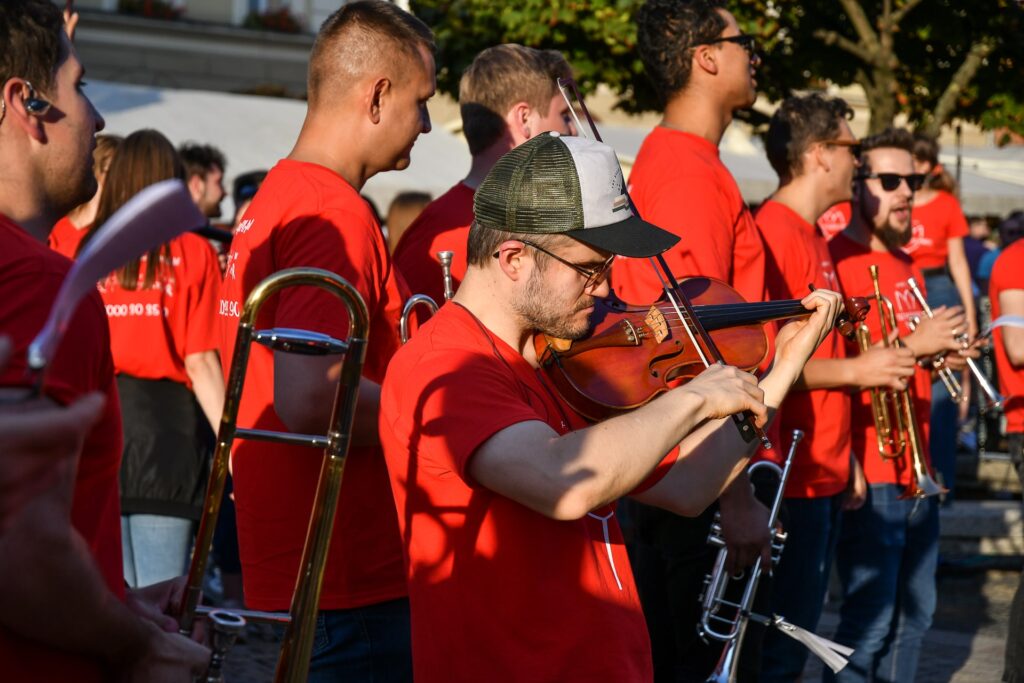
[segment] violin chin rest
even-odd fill
[[[562,353],[566,352],[571,348],[573,341],[571,340],[546,336],[546,340],[548,344],[555,352]]]

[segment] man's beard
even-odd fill
[[[544,290],[539,273],[535,269],[520,300],[515,303],[514,308],[532,329],[551,337],[570,340],[576,340],[584,337],[590,332],[591,326],[589,317],[582,323],[575,321],[575,313],[594,304],[593,297],[580,298],[570,314],[551,312],[552,293]]]
[[[891,250],[897,250],[907,245],[912,237],[912,230],[908,227],[906,230],[900,231],[888,224],[883,227],[874,229],[876,236]]]

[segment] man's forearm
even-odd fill
[[[38,499],[22,509],[9,525],[0,542],[0,623],[16,633],[51,645],[55,648],[79,653],[107,664],[116,664],[125,659],[137,657],[147,649],[153,628],[143,623],[109,590],[85,544],[56,505],[47,500]]]
[[[819,359],[810,359],[805,366],[803,371],[793,388],[800,390],[828,389],[844,387],[856,384],[852,376],[854,367],[855,359],[823,358]]]

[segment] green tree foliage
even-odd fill
[[[1024,133],[1024,43],[1018,38],[1024,27],[1024,11],[1015,0],[743,0],[732,0],[730,5],[745,30],[759,35],[766,47],[766,58],[762,73],[763,89],[774,99],[791,91],[822,86],[826,81],[841,85],[858,84],[864,88],[871,112],[870,130],[875,132],[891,124],[897,113],[906,113],[912,122],[935,133],[954,117],[980,123],[984,128],[1004,128]]]
[[[859,84],[864,88],[871,112],[870,130],[877,131],[891,124],[897,113],[905,112],[914,123],[935,132],[954,117],[976,122],[989,129],[1004,128],[1024,135],[1024,10],[1017,0],[727,0],[744,31],[759,35],[764,59],[758,74],[759,89],[774,100],[796,91],[821,87],[829,82],[841,85]],[[434,28],[439,44],[439,87],[444,91],[456,95],[459,75],[480,49],[505,41],[562,50],[572,64],[585,93],[604,82],[620,96],[620,108],[632,112],[656,109],[657,104],[634,49],[636,33],[632,17],[643,0],[519,0],[513,3],[490,0],[412,0],[412,10]]]
[[[643,3],[637,0],[412,0],[410,9],[434,29],[439,48],[438,63],[438,86],[441,91],[457,96],[460,75],[480,50],[501,43],[512,42],[534,47],[560,49],[573,66],[577,80],[584,92],[590,92],[602,82],[620,95],[620,107],[628,111],[647,111],[657,108],[655,97],[643,73],[642,65],[635,53],[636,29],[632,16]]]

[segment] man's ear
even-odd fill
[[[717,58],[717,51],[713,46],[703,45],[696,48],[692,59],[692,65],[712,75],[717,75],[718,71]]]
[[[525,263],[523,256],[525,250],[525,246],[522,242],[515,240],[507,240],[497,247],[497,259],[499,266],[504,274],[510,279],[517,282],[524,274],[523,270]]]
[[[390,94],[392,87],[391,81],[385,77],[381,77],[373,81],[369,94],[367,112],[370,119],[373,124],[379,124],[381,120],[383,107],[387,98]]]
[[[0,95],[3,99],[0,109],[4,115],[0,123],[17,127],[39,143],[46,143],[46,135],[43,127],[42,116],[30,110],[26,103],[29,99],[35,99],[35,94],[22,79],[10,79],[4,84]]]
[[[530,138],[532,133],[539,132],[530,130],[529,119],[532,112],[532,107],[524,101],[520,101],[511,106],[506,115],[505,119],[509,132],[512,136],[514,145],[521,144]]]
[[[205,188],[205,181],[203,177],[198,174],[193,174],[188,177],[187,184],[189,191],[194,201],[198,201],[203,196]]]
[[[825,145],[818,143],[813,143],[805,156],[805,164],[809,161],[813,163],[816,167],[820,168],[827,173],[831,171],[831,164],[825,152]]]

